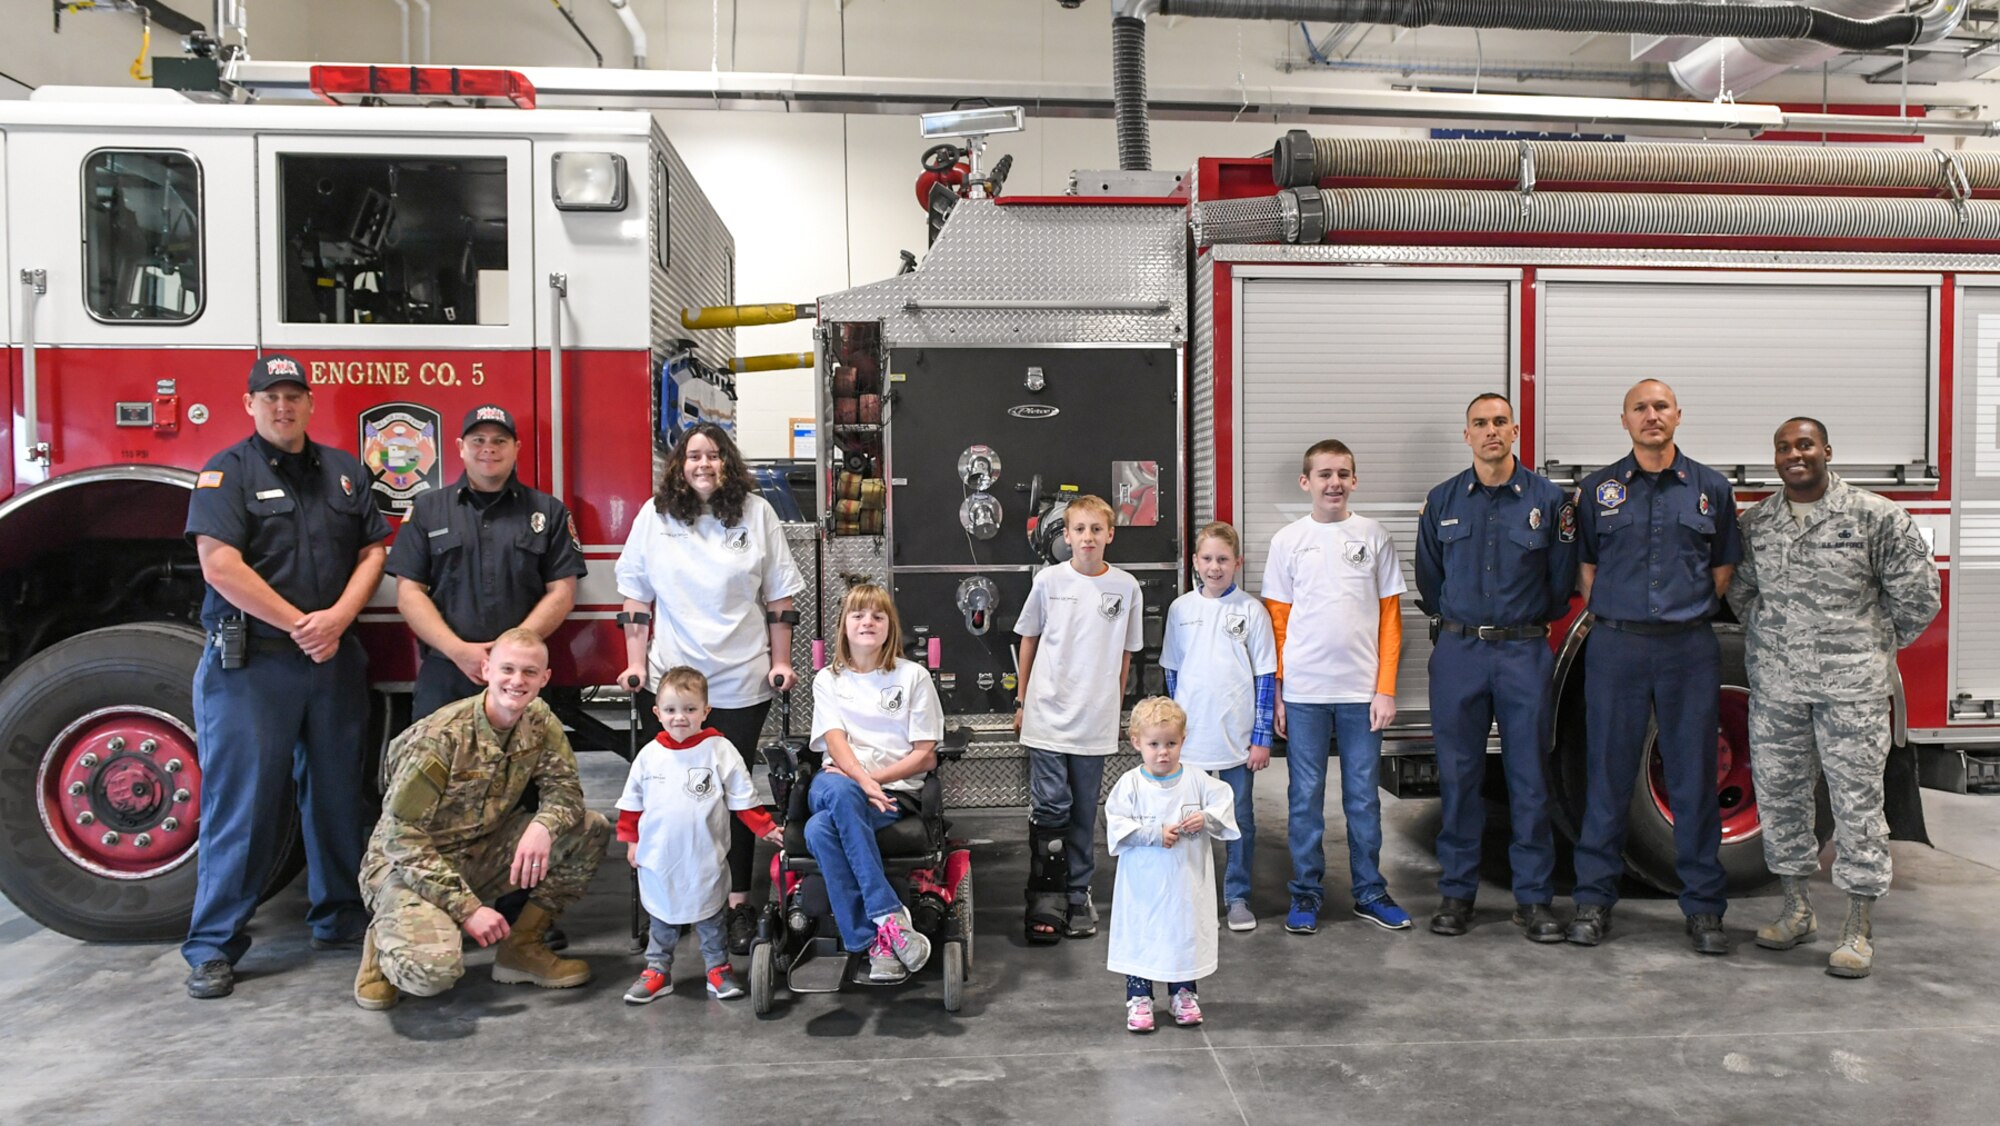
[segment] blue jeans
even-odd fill
[[[1029,747],[1027,751],[1031,824],[1064,832],[1070,902],[1076,904],[1085,902],[1095,870],[1095,830],[1105,757],[1064,753]]]
[[[725,922],[727,914],[725,909],[708,918],[692,924],[707,969],[730,965]],[[676,945],[683,929],[680,925],[667,923],[649,915],[648,941],[645,956],[647,966],[664,974],[670,974]]]
[[[885,812],[873,807],[856,781],[823,770],[814,777],[808,799],[812,815],[804,829],[806,839],[823,877],[829,900],[844,944],[850,952],[866,952],[873,944],[876,932],[875,919],[902,910],[902,902],[887,877],[875,834],[900,819],[900,811]]]
[[[1224,903],[1248,899],[1250,890],[1250,874],[1255,832],[1253,804],[1254,775],[1246,763],[1234,767],[1208,772],[1231,788],[1234,801],[1236,822],[1240,832],[1239,838],[1225,842]]]
[[[1288,840],[1294,874],[1287,888],[1292,895],[1323,898],[1326,775],[1330,740],[1337,744],[1341,773],[1342,805],[1345,818],[1353,901],[1358,907],[1389,895],[1378,865],[1382,836],[1378,780],[1382,733],[1370,730],[1368,703],[1318,704],[1286,702],[1289,791]]]

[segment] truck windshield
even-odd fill
[[[283,320],[294,323],[501,325],[508,322],[507,171],[504,157],[463,157],[287,155],[281,157]]]

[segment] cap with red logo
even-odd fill
[[[304,366],[295,357],[274,353],[262,356],[254,363],[248,379],[248,390],[252,393],[262,392],[280,383],[295,383],[310,391]]]
[[[493,424],[504,428],[510,436],[519,437],[512,415],[504,408],[495,404],[485,404],[472,408],[465,416],[460,436],[469,433],[476,427],[483,424]]]

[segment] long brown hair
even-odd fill
[[[694,524],[707,507],[726,528],[742,523],[746,499],[755,489],[755,482],[737,448],[727,432],[713,422],[703,421],[684,432],[668,456],[654,496],[657,511],[684,524]],[[706,504],[685,478],[686,447],[694,436],[707,437],[719,451],[723,466],[717,490]]]

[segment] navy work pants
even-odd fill
[[[1643,635],[1599,625],[1591,631],[1585,653],[1587,680],[1588,775],[1585,814],[1575,855],[1575,903],[1609,906],[1617,901],[1633,791],[1643,760],[1649,720],[1657,721],[1657,745],[1673,820],[1676,871],[1684,885],[1679,900],[1684,915],[1722,914],[1726,906],[1726,875],[1719,861],[1720,817],[1716,790],[1720,653],[1716,635],[1705,625],[1666,635]]]
[[[1486,773],[1488,732],[1497,717],[1510,810],[1510,859],[1514,898],[1519,904],[1549,904],[1553,897],[1554,846],[1549,815],[1545,767],[1550,731],[1550,681],[1554,656],[1542,637],[1488,642],[1444,631],[1439,635],[1430,659],[1430,702],[1443,811],[1436,849],[1441,871],[1438,890],[1443,897],[1475,900],[1486,811],[1482,785]]]
[[[182,954],[192,967],[217,958],[235,964],[251,945],[246,927],[285,847],[290,820],[286,806],[295,788],[305,838],[310,906],[306,917],[315,938],[332,941],[358,936],[371,921],[358,890],[357,875],[368,833],[364,745],[368,708],[365,651],[350,633],[333,659],[317,664],[296,648],[257,643],[243,668],[222,670],[215,645],[208,646],[195,675],[194,702],[202,776],[200,840],[196,900]]]
[[[468,697],[483,694],[485,686],[466,677],[454,662],[440,652],[431,652],[422,659],[413,688],[411,722],[419,721],[450,704]]]

